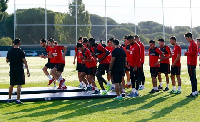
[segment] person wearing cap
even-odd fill
[[[176,42],[176,38],[177,37],[174,36],[170,37],[170,42],[174,47],[172,53],[172,58],[171,73],[171,79],[173,88],[170,92],[170,93],[179,94],[181,93],[181,76],[180,78],[181,70],[181,49],[180,44],[179,46]],[[178,83],[178,90],[176,90],[176,86],[175,77],[176,76]]]
[[[99,63],[98,68],[96,74],[95,74],[98,80],[100,86],[102,90],[102,95],[106,95],[107,93],[103,84],[104,82],[107,86],[109,85],[110,87],[110,84],[106,82],[106,80],[101,76],[105,74],[105,70],[106,71],[108,72],[109,68],[109,64],[110,62],[105,58],[111,53],[101,45],[96,43],[95,44],[95,40],[94,38],[90,38],[89,41],[91,49],[92,49],[93,55],[94,56],[99,60],[97,60]],[[97,92],[99,93],[98,90]]]
[[[187,61],[188,71],[192,87],[192,93],[186,97],[196,97],[198,96],[197,87],[196,69],[197,64],[198,48],[197,44],[195,42],[192,38],[192,33],[189,32],[184,35],[184,36],[187,41],[191,43],[190,44],[188,48],[188,50],[189,51],[185,52],[185,56],[187,56]]]
[[[132,93],[131,91],[129,95],[128,93],[128,96],[133,97],[137,97],[141,96],[139,94],[139,87],[138,72],[139,67],[141,67],[140,58],[140,48],[139,44],[136,43],[134,38],[135,37],[131,35],[127,37],[127,39],[130,43],[130,59],[129,63],[130,69],[130,75],[132,87]]]
[[[149,62],[150,70],[152,81],[153,89],[148,93],[152,93],[159,92],[157,85],[157,80],[156,78],[158,74],[159,62],[161,61],[164,59],[164,55],[163,54],[159,48],[155,47],[155,42],[154,40],[150,40],[149,43],[150,46],[149,51]],[[159,55],[160,57],[160,61],[159,60]]]
[[[164,90],[162,91],[168,91],[169,89],[169,75],[167,74],[170,74],[170,63],[169,59],[170,59],[172,55],[171,54],[170,47],[165,45],[164,39],[160,38],[159,40],[158,38],[158,42],[160,46],[160,50],[161,50],[165,57],[164,58],[160,63],[160,66],[158,70],[158,76],[159,84],[158,89],[161,90],[163,89],[162,84],[162,80],[161,73],[164,73],[166,78],[166,86]]]
[[[126,83],[125,88],[131,88],[130,75],[130,69],[129,65],[130,59],[130,44],[128,40],[127,39],[128,36],[125,36],[124,39],[125,43],[125,47],[127,59],[127,65],[125,67],[125,71],[127,79],[127,85]]]
[[[27,62],[25,56],[25,52],[20,48],[21,40],[17,38],[13,41],[13,48],[10,49],[7,54],[6,60],[7,64],[9,61],[10,65],[10,81],[9,94],[8,103],[11,103],[11,98],[14,86],[17,85],[17,97],[16,104],[22,104],[24,103],[20,101],[21,88],[22,87],[20,86],[25,84],[25,78],[23,65],[24,63],[26,70],[27,68],[27,75],[29,78],[30,74]]]
[[[140,90],[141,90],[145,88],[144,85],[145,81],[145,77],[143,67],[144,62],[145,58],[145,49],[144,44],[140,41],[140,37],[137,35],[134,36],[136,41],[140,46],[140,56],[141,68],[137,71],[139,71],[139,78],[138,76],[140,83],[139,91]]]
[[[112,52],[112,57],[110,62],[109,71],[110,73],[108,74],[112,74],[114,85],[115,83],[115,91],[117,95],[118,96],[113,99],[116,100],[122,100],[122,84],[121,84],[124,72],[124,70],[126,62],[126,55],[124,50],[119,47],[119,40],[115,39],[112,41],[113,47],[114,45],[114,50]]]

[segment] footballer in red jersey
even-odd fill
[[[157,85],[157,80],[156,78],[158,73],[159,63],[159,57],[160,55],[160,60],[161,62],[164,58],[164,55],[163,54],[160,50],[159,48],[155,47],[155,42],[154,40],[150,40],[149,43],[150,46],[149,51],[149,62],[151,77],[152,79],[153,89],[148,93],[152,93],[159,92]]]
[[[95,39],[93,38],[91,38],[89,39],[90,47],[93,48],[93,55],[96,56],[97,60],[98,59],[99,64],[96,74],[95,74],[98,80],[100,86],[103,92],[101,93],[106,94],[106,91],[103,85],[104,82],[105,84],[110,86],[102,76],[103,75],[105,74],[105,70],[108,71],[109,67],[109,63],[110,63],[107,59],[106,57],[111,53],[101,45],[96,43],[95,44]]]
[[[95,78],[96,66],[96,62],[93,56],[92,55],[91,51],[87,48],[81,44],[79,43],[77,43],[77,45],[78,51],[79,49],[82,53],[83,54],[81,58],[85,63],[86,69],[85,67],[85,72],[82,74],[80,75],[83,76],[82,79],[87,86],[88,91],[90,88],[90,87],[86,80],[84,76],[87,75],[87,79],[89,83],[92,83],[92,86],[95,87],[95,92],[92,94],[99,94],[100,92],[97,87],[95,83],[94,76]]]
[[[44,56],[43,58],[50,58],[50,63],[54,63],[55,65],[53,69],[52,67],[51,74],[55,79],[56,80],[59,82],[59,86],[58,89],[65,89],[67,88],[64,83],[65,81],[64,77],[63,79],[60,72],[63,72],[65,64],[65,56],[67,52],[67,47],[63,46],[55,46],[54,41],[54,39],[50,38],[48,41],[48,47],[49,52],[48,56]],[[50,84],[53,82],[49,83]],[[65,52],[62,52],[63,51]]]
[[[85,66],[84,62],[79,58],[82,57],[82,52],[77,49],[77,47],[75,47],[75,52],[73,64],[75,65],[75,61],[77,57],[77,62],[76,69],[78,72],[78,77],[80,85],[77,87],[82,88],[84,84],[82,82],[80,76],[81,73],[84,72]],[[83,37],[79,37],[78,39],[78,43],[82,43],[83,41]]]
[[[174,47],[172,53],[172,58],[171,73],[171,79],[173,88],[170,92],[170,93],[179,94],[181,93],[181,76],[180,78],[181,70],[181,61],[180,63],[181,57],[181,48],[179,44],[178,46],[176,42],[176,38],[177,37],[173,36],[171,37],[170,38],[170,42]],[[176,85],[175,76],[176,76],[178,83],[178,90],[176,90]]]
[[[192,87],[192,93],[186,97],[194,97],[198,96],[197,85],[196,70],[197,61],[198,53],[198,47],[194,40],[192,38],[192,33],[189,32],[184,35],[186,40],[190,43],[189,48],[188,46],[188,50],[189,51],[185,52],[185,56],[187,56],[187,60],[188,72],[189,74]]]
[[[127,39],[128,36],[126,36],[124,37],[125,45],[125,50],[127,58],[127,65],[125,67],[125,71],[127,79],[127,85],[126,83],[125,88],[131,88],[130,75],[130,68],[129,64],[130,58],[130,44],[128,40]]]
[[[137,35],[134,36],[137,43],[139,44],[140,48],[140,57],[141,67],[139,68],[142,68],[137,71],[139,71],[138,75],[139,73],[139,78],[138,76],[140,84],[139,90],[141,90],[145,88],[144,85],[145,81],[145,77],[143,69],[143,66],[145,58],[145,49],[144,44],[140,41],[140,37]]]
[[[48,78],[49,79],[49,83],[51,83],[56,79],[52,78],[47,70],[48,69],[52,69],[53,68],[55,64],[50,63],[50,58],[48,58],[48,61],[43,68],[44,69],[42,69],[45,74]],[[45,48],[45,49],[47,53],[48,56],[49,50],[47,43],[45,39],[41,39],[40,41],[40,45]],[[38,56],[43,57],[44,57],[44,54]],[[51,84],[47,84],[49,85]]]
[[[163,89],[162,84],[162,80],[161,73],[164,73],[166,78],[166,82],[167,86],[166,87],[163,91],[168,91],[169,89],[169,75],[167,74],[170,74],[170,63],[169,59],[170,59],[172,55],[171,54],[170,47],[165,45],[164,39],[160,38],[162,39],[158,39],[158,42],[160,46],[160,50],[161,50],[165,57],[160,63],[160,66],[158,70],[158,78],[160,86],[159,84],[158,89],[161,90]]]
[[[139,67],[141,67],[140,58],[140,47],[136,41],[135,40],[134,36],[131,36],[131,35],[127,37],[127,39],[130,43],[130,59],[129,63],[130,67],[130,75],[132,86],[132,91],[129,95],[128,93],[128,96],[133,97],[138,97],[139,95],[138,90],[139,92],[139,87],[138,72]]]

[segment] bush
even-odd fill
[[[0,39],[0,46],[11,46],[12,44],[12,39],[9,37],[4,37]]]

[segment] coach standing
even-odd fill
[[[28,67],[27,62],[25,58],[25,54],[23,50],[20,47],[21,42],[18,38],[14,40],[13,43],[14,46],[11,49],[7,54],[6,61],[7,63],[10,62],[10,79],[9,96],[8,103],[12,102],[11,101],[11,97],[13,90],[13,88],[16,84],[17,86],[17,97],[16,104],[22,104],[22,102],[20,100],[21,85],[24,85],[25,83],[25,77],[24,73],[23,64],[24,63],[27,70],[27,75],[29,78],[30,74]]]
[[[113,80],[115,84],[115,90],[117,95],[118,96],[113,99],[115,100],[122,100],[122,83],[121,85],[123,74],[126,72],[124,72],[126,61],[126,55],[124,50],[120,48],[119,47],[119,40],[115,39],[112,42],[115,49],[112,52],[112,56],[109,67],[109,72],[111,71],[113,78]]]
[[[198,47],[197,49],[197,44],[195,42],[192,38],[192,33],[188,33],[190,32],[187,33],[184,35],[187,41],[191,43],[190,44],[188,48],[188,50],[189,51],[185,52],[185,56],[187,56],[187,60],[188,72],[189,74],[192,87],[192,93],[186,97],[196,97],[198,96],[197,87],[196,71],[197,60],[198,50],[197,52]]]

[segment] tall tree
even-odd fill
[[[81,36],[85,36],[89,37],[91,36],[90,32],[91,30],[91,26],[87,26],[85,25],[89,25],[91,24],[90,20],[90,16],[88,12],[88,11],[85,10],[85,4],[82,3],[82,0],[77,0],[77,21],[78,25],[82,25],[83,26],[78,26],[77,29],[77,33],[78,37]],[[76,0],[73,0],[73,2],[69,4],[69,24],[76,25]],[[77,39],[75,38],[76,36],[75,37],[76,32],[76,28],[73,26],[71,27],[70,27],[68,31],[69,31],[70,38],[69,36],[70,43],[75,43]]]
[[[8,0],[0,0],[0,22],[3,18],[3,16],[8,6],[7,5]]]

